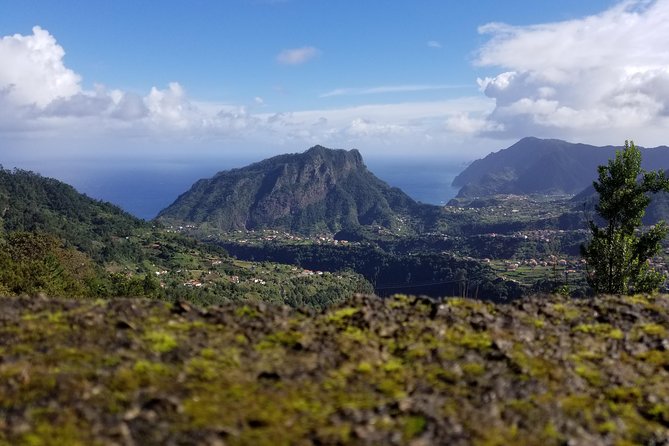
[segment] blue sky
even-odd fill
[[[262,97],[271,112],[369,103],[369,97],[320,96],[337,89],[394,86],[454,86],[441,89],[375,95],[374,102],[421,100],[455,97],[477,93],[476,77],[489,70],[473,67],[475,52],[486,39],[477,32],[478,26],[491,22],[505,22],[516,25],[523,25],[576,18],[601,11],[611,5],[611,1],[578,1],[544,2],[512,0],[508,2],[490,1],[467,2],[413,1],[230,0],[226,1],[114,1],[4,2],[0,16],[0,35],[30,34],[33,26],[38,25],[49,32],[66,51],[65,65],[81,75],[83,88],[91,88],[96,83],[145,95],[153,86],[163,87],[172,82],[181,83],[193,100],[252,105],[255,97]],[[313,47],[318,50],[314,59],[298,66],[277,64],[276,57],[283,49]]]
[[[503,148],[527,135],[603,145],[620,143],[630,137],[643,146],[666,144],[669,120],[669,0],[604,0],[545,2],[526,0],[459,2],[444,1],[340,0],[116,1],[0,1],[0,164],[38,170],[76,183],[82,170],[133,166],[178,169],[198,164],[223,168],[280,153],[300,152],[315,144],[338,148],[358,148],[366,159],[404,162],[408,159],[459,164]]]

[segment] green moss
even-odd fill
[[[615,386],[604,389],[604,391],[607,397],[615,401],[620,402],[626,402],[635,403],[640,402],[642,397],[642,393],[639,387],[621,386]]]
[[[576,365],[575,370],[574,368],[575,373],[584,379],[590,384],[598,387],[604,385],[604,380],[601,373],[596,369],[586,364],[581,363],[581,364]]]
[[[351,442],[352,429],[350,423],[340,423],[336,424],[325,425],[317,429],[317,437],[322,440],[324,444],[347,444]]]
[[[647,414],[651,416],[654,419],[661,422],[666,425],[669,421],[669,404],[659,403],[660,404],[655,404],[647,410]]]
[[[608,337],[615,340],[620,340],[624,339],[624,334],[621,329],[616,328],[612,328],[608,334]]]
[[[240,334],[236,334],[234,339],[237,344],[244,345],[248,344],[249,341],[247,337],[243,334],[239,333]]]
[[[143,339],[148,342],[151,350],[159,353],[163,353],[172,350],[178,346],[178,342],[173,335],[165,331],[161,330],[156,330],[144,333]]]
[[[464,377],[474,378],[484,374],[486,369],[484,365],[480,363],[476,362],[470,362],[462,365],[461,367]]]
[[[519,440],[518,435],[518,428],[515,424],[511,426],[493,426],[484,428],[480,433],[479,431],[480,436],[472,440],[472,444],[476,446],[503,446],[521,444],[527,444],[527,443]]]
[[[573,328],[573,332],[578,332],[590,334],[603,335],[610,335],[612,328],[610,324],[602,323],[594,323],[592,324],[580,324]]]
[[[391,297],[388,301],[389,308],[397,309],[404,308],[411,302],[412,298],[404,294],[396,294]]]
[[[348,340],[359,343],[363,343],[367,341],[368,337],[368,334],[364,332],[364,331],[357,327],[351,326],[347,326],[345,330],[341,335]]]
[[[617,430],[617,426],[615,422],[611,420],[608,420],[601,423],[597,426],[597,431],[600,433],[604,434],[608,434],[616,431]]]
[[[243,305],[235,309],[235,315],[239,317],[258,318],[261,316],[259,312],[255,309],[247,305]]]
[[[639,353],[634,357],[645,363],[650,364],[656,367],[662,367],[669,364],[669,352],[666,351],[651,350]]]
[[[326,321],[331,323],[340,324],[344,322],[360,311],[358,308],[350,307],[346,307],[334,311],[329,313],[326,318]]]
[[[385,372],[392,373],[400,371],[404,369],[405,367],[401,361],[396,358],[392,358],[386,362],[382,367]]]
[[[148,361],[143,359],[136,361],[133,367],[133,370],[140,379],[144,382],[149,382],[157,377],[162,376],[166,376],[170,374],[170,370],[164,363]]]
[[[667,332],[666,328],[661,325],[653,323],[645,323],[640,325],[640,330],[645,334],[651,336],[655,336],[659,337],[662,336],[666,336]]]
[[[645,306],[651,303],[648,296],[640,295],[636,294],[638,295],[626,296],[622,297],[626,303],[633,305],[641,305]]]
[[[377,382],[376,386],[379,391],[388,396],[395,399],[401,399],[406,397],[406,392],[403,385],[399,382],[394,379],[390,378],[383,378]]]
[[[563,410],[568,416],[575,417],[581,417],[590,412],[595,405],[595,401],[588,395],[584,394],[573,394],[565,397],[560,400],[560,404]]]
[[[577,319],[581,314],[579,310],[573,306],[561,303],[553,303],[549,306],[554,312],[566,320],[569,321]]]
[[[259,342],[256,346],[256,350],[265,350],[274,348],[278,346],[289,348],[293,348],[301,344],[303,339],[302,333],[294,330],[290,330],[288,331],[277,331],[268,335]]]
[[[427,426],[427,420],[422,416],[415,415],[417,416],[410,416],[405,418],[402,423],[403,438],[406,440],[412,439],[418,436],[424,432]]]
[[[167,324],[170,330],[187,332],[191,330],[205,327],[205,324],[201,321],[193,321],[169,320]]]
[[[207,348],[203,348],[200,352],[200,356],[203,358],[208,359],[213,359],[217,357],[218,356],[218,352],[214,349],[209,347],[205,347]]]
[[[185,368],[187,375],[193,379],[197,380],[214,381],[220,374],[219,368],[217,366],[216,362],[207,358],[191,358],[186,364]]]
[[[552,442],[561,443],[563,440],[563,436],[553,422],[551,420],[545,424],[542,433],[543,438],[547,440],[552,443]]]
[[[519,367],[523,374],[533,378],[544,378],[550,375],[554,371],[554,367],[552,364],[541,357],[534,356],[525,351],[522,344],[515,344],[513,349],[510,354],[511,360]]]
[[[0,382],[10,382],[16,384],[10,388],[6,388],[0,387],[0,408],[9,408],[33,402],[46,397],[52,393],[56,388],[57,383],[55,375],[50,368],[43,365],[36,365],[25,362],[14,362],[16,363],[0,364]]]
[[[374,369],[373,365],[369,362],[365,361],[361,361],[358,365],[356,369],[359,372],[365,374],[371,374]]]
[[[51,437],[70,444],[91,443],[86,436],[93,429],[104,442],[117,441],[85,424],[99,413],[117,421],[155,395],[179,401],[177,411],[157,411],[156,428],[167,422],[176,442],[201,439],[220,431],[226,444],[362,443],[361,435],[369,435],[369,442],[383,443],[439,442],[444,425],[462,425],[462,437],[472,444],[491,445],[502,444],[559,445],[575,437],[615,444],[645,444],[660,436],[669,422],[665,369],[669,364],[669,354],[661,348],[663,320],[669,309],[669,303],[659,299],[639,313],[636,326],[616,312],[623,297],[604,297],[596,303],[599,323],[587,301],[549,301],[540,307],[509,305],[496,307],[500,320],[487,305],[461,300],[445,309],[450,318],[426,318],[424,305],[406,297],[406,306],[393,311],[386,302],[354,300],[349,306],[321,316],[268,308],[252,319],[234,314],[239,307],[223,307],[212,317],[195,314],[177,315],[155,302],[143,313],[142,303],[136,303],[137,317],[123,313],[133,328],[115,331],[90,329],[65,310],[48,325],[46,312],[39,310],[18,324],[0,326],[0,412],[11,409],[24,418],[29,431],[15,431],[0,424],[0,444],[47,444]],[[47,430],[68,423],[62,413],[75,406],[87,415],[59,433]],[[634,355],[615,340],[639,336],[642,353]],[[562,320],[562,314],[571,308],[580,311],[576,322]],[[488,403],[483,395],[491,389],[502,389],[496,400]],[[487,330],[473,323],[485,309]],[[362,319],[362,312],[372,310],[378,317]],[[88,321],[100,317],[89,311],[81,313]],[[551,305],[563,304],[562,313],[551,312]],[[524,334],[538,328],[530,340]],[[145,323],[148,310],[154,323]]]
[[[20,436],[17,442],[19,445],[32,446],[59,446],[66,445],[79,446],[98,445],[102,443],[95,440],[86,434],[91,430],[83,428],[82,421],[69,414],[69,412],[64,412],[63,414],[44,418],[38,417],[38,419],[28,432]]]
[[[483,351],[489,349],[492,345],[492,339],[489,333],[484,331],[478,332],[462,326],[456,326],[445,332],[445,339],[450,343],[470,349]]]

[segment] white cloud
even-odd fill
[[[669,124],[669,17],[669,0],[628,0],[598,14],[574,20],[528,26],[517,26],[495,23],[481,26],[478,31],[491,37],[477,52],[476,65],[502,68],[499,74],[478,80],[482,93],[496,101],[496,108],[488,118],[492,127],[481,127],[486,131],[502,132],[506,136],[522,137],[531,134],[539,136],[554,136],[584,140],[607,135],[606,143],[615,143],[621,138],[637,135],[646,144],[667,142],[646,140],[645,134],[660,134],[657,130]]]
[[[494,101],[481,96],[437,101],[387,103],[309,110],[294,110],[281,113],[268,112],[263,97],[254,97],[247,108],[239,105],[191,100],[183,86],[177,82],[153,87],[144,94],[114,89],[99,85],[88,91],[81,86],[81,76],[67,67],[63,61],[64,51],[47,31],[36,27],[33,35],[6,37],[0,41],[0,52],[11,46],[9,61],[18,61],[15,65],[0,64],[0,146],[9,147],[5,142],[12,140],[12,147],[33,147],[30,157],[61,156],[84,153],[95,159],[105,156],[165,158],[188,149],[188,156],[194,155],[195,147],[229,147],[226,143],[233,143],[234,147],[266,147],[290,151],[316,144],[324,144],[334,147],[359,147],[387,155],[405,155],[409,147],[412,155],[421,151],[448,150],[454,139],[465,137],[476,129],[484,128],[477,120],[491,112]],[[465,87],[454,85],[428,85],[414,84],[341,89],[329,95],[366,95],[423,91]],[[295,63],[306,56],[290,56]],[[476,118],[460,118],[463,113]],[[22,63],[35,59],[39,62]]]
[[[447,129],[455,133],[462,134],[467,134],[471,135],[486,132],[493,132],[503,130],[503,126],[498,123],[490,121],[483,116],[474,116],[473,114],[465,113],[459,113],[447,118],[445,124]]]
[[[149,111],[144,102],[143,98],[136,94],[124,92],[117,92],[116,97],[114,100],[115,108],[110,112],[110,117],[126,121],[130,121],[142,119],[148,115]]]
[[[357,118],[352,120],[348,127],[345,128],[345,132],[355,137],[390,137],[404,135],[408,134],[411,131],[409,127],[396,124],[392,124],[372,121],[372,120],[361,118]]]
[[[3,37],[0,41],[0,91],[5,91],[7,99],[16,105],[36,105],[42,108],[58,98],[67,98],[81,92],[80,76],[64,66],[63,59],[65,52],[52,35],[36,25],[32,30],[33,34],[25,36],[18,34]]]
[[[79,117],[98,115],[107,111],[113,106],[114,102],[111,96],[104,90],[100,90],[93,92],[79,92],[68,97],[59,97],[47,104],[44,108],[44,114],[48,116],[58,116],[62,117],[66,116]]]
[[[189,102],[181,85],[176,82],[171,82],[166,90],[161,90],[153,87],[150,92],[144,99],[144,103],[149,112],[149,116],[154,123],[162,127],[166,125],[173,128],[180,129],[190,128],[195,124],[202,119],[199,110]]]
[[[438,49],[442,48],[442,47],[441,43],[435,40],[431,40],[426,43],[426,44],[429,48]]]
[[[319,95],[323,98],[338,96],[355,95],[366,95],[392,93],[401,93],[410,92],[429,91],[453,89],[457,89],[470,87],[470,85],[460,84],[439,84],[437,85],[416,84],[412,85],[392,85],[372,87],[362,88],[338,88]]]
[[[295,65],[302,64],[316,57],[320,54],[320,50],[314,47],[310,46],[305,46],[305,47],[290,49],[285,49],[280,52],[277,56],[277,61],[282,64],[291,65]]]

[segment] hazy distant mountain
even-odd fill
[[[660,221],[669,221],[669,193],[663,192],[651,195],[651,202],[646,210],[643,220],[644,224],[654,224]],[[598,199],[597,193],[591,183],[589,186],[575,196],[571,200],[575,205],[575,210],[580,210],[584,208],[594,215],[594,208]],[[669,178],[669,169],[664,172]]]
[[[554,139],[541,139],[530,137],[523,139],[506,149],[493,153],[472,163],[454,179],[453,185],[461,187],[458,197],[470,197],[509,193],[518,194],[576,194],[588,186],[597,177],[597,166],[603,164],[615,156],[616,147],[611,146],[599,147],[583,144],[576,144]],[[669,165],[669,147],[662,146],[655,148],[642,148],[643,167],[647,169],[666,169]]]
[[[298,232],[308,233],[356,228],[362,225],[377,225],[393,229],[405,225],[405,217],[422,207],[399,189],[391,187],[368,171],[358,150],[334,150],[316,146],[303,153],[281,155],[241,168],[220,172],[210,179],[201,179],[171,205],[159,213],[157,218],[162,221],[202,223],[223,230],[270,228],[282,228]]]

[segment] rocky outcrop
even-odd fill
[[[301,154],[280,155],[242,168],[220,172],[210,179],[204,179],[197,182],[171,205],[159,213],[158,219],[164,221],[174,221],[204,224],[220,230],[280,228],[301,232],[335,231],[354,228],[363,225],[377,225],[390,228],[399,223],[402,215],[407,213],[418,204],[397,188],[392,188],[368,171],[359,152],[355,150],[332,150],[318,145]]]

